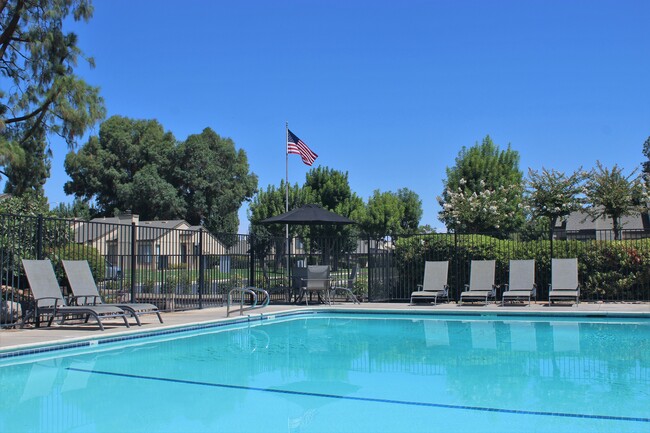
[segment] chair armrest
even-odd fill
[[[417,291],[423,291],[423,286],[422,284],[418,284],[417,287]]]
[[[464,291],[469,291],[469,284],[465,284],[464,287]]]
[[[72,296],[71,298],[75,305],[97,305],[98,300],[99,300],[101,304],[101,297],[98,295],[85,295],[81,296]],[[83,303],[79,304],[79,300],[82,300]]]
[[[504,284],[503,285],[504,289],[503,292],[509,291],[510,289],[509,290],[509,285],[510,284],[506,283]]]
[[[58,297],[45,297],[35,300],[37,309],[38,307],[38,303],[42,300],[55,300],[55,304],[54,306],[56,309],[59,305],[59,302],[63,300],[62,299]]]

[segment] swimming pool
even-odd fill
[[[241,323],[116,342],[99,341],[87,347],[8,357],[0,362],[0,432],[32,431],[135,432],[167,431],[192,432],[212,431],[289,432],[456,432],[508,431],[569,432],[650,432],[650,321],[637,318],[593,318],[396,314],[295,313]]]

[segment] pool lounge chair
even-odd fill
[[[105,330],[101,319],[116,318],[123,319],[125,326],[129,327],[125,311],[117,307],[98,305],[97,306],[87,305],[71,306],[67,305],[61,291],[50,260],[23,260],[22,261],[26,276],[35,301],[34,309],[32,313],[36,319],[42,314],[51,315],[47,326],[51,326],[55,317],[60,316],[63,322],[67,316],[85,316],[86,324],[91,316],[96,320],[100,329]]]
[[[448,300],[448,287],[447,282],[449,261],[426,261],[424,273],[423,284],[417,286],[418,290],[411,293],[410,304],[413,305],[415,300],[432,300],[435,306],[437,303],[438,299],[443,299]]]
[[[470,284],[465,286],[465,291],[461,292],[459,303],[468,302],[483,301],[487,305],[489,298],[496,299],[495,270],[495,260],[472,260],[470,272]]]
[[[142,326],[139,316],[145,314],[156,314],[160,322],[163,323],[158,307],[152,304],[144,303],[104,303],[97,287],[90,268],[86,260],[62,260],[63,265],[73,294],[76,305],[89,305],[96,306],[101,305],[117,307],[127,312],[135,319],[138,326]]]
[[[536,299],[535,270],[535,260],[511,260],[509,266],[509,283],[505,285],[505,290],[502,295],[502,307],[506,302],[523,301],[527,301],[530,306],[531,297]]]
[[[552,259],[552,267],[551,283],[549,286],[549,305],[556,301],[571,301],[575,300],[575,303],[579,303],[580,293],[580,289],[578,281],[578,265],[577,258],[571,258],[567,259]]]

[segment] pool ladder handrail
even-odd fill
[[[232,303],[232,297],[233,293],[240,293],[239,302],[240,306],[239,311],[241,316],[244,313],[242,312],[257,309],[267,307],[270,301],[270,296],[266,290],[250,286],[248,287],[243,287],[231,289],[228,294],[227,301],[227,317],[229,316]],[[244,308],[244,296],[245,292],[253,296],[253,304],[250,306]],[[260,293],[264,295],[264,303],[260,305],[257,305],[258,298],[257,294]]]

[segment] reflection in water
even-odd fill
[[[496,350],[497,344],[494,322],[490,321],[470,321],[472,347],[475,349],[489,349]]]
[[[512,321],[508,323],[510,334],[510,338],[511,350],[517,352],[534,352],[537,350],[536,337],[536,331],[533,323],[517,321]]]
[[[447,322],[440,320],[429,320],[423,321],[425,342],[427,347],[444,346],[448,346],[450,342],[449,337]]]
[[[556,322],[551,324],[553,339],[553,344],[554,352],[558,353],[565,352],[580,352],[580,326],[578,323],[564,322]]]
[[[601,322],[486,320],[465,317],[442,320],[416,318],[402,319],[375,317],[356,319],[330,319],[316,316],[211,332],[196,336],[176,336],[160,342],[133,341],[128,347],[50,359],[0,369],[0,407],[31,423],[22,430],[45,431],[44,426],[60,425],[60,430],[92,431],[102,416],[101,427],[112,425],[111,414],[119,413],[124,419],[141,419],[143,413],[155,413],[156,422],[169,427],[188,420],[197,423],[192,430],[203,431],[232,419],[244,423],[251,407],[271,418],[280,418],[287,431],[307,431],[342,407],[337,399],[312,395],[353,396],[471,406],[573,412],[590,409],[599,414],[614,410],[634,416],[650,404],[647,388],[650,383],[650,326],[643,324],[618,324]],[[10,420],[0,418],[0,431],[12,431]],[[91,371],[123,373],[124,378],[96,375]],[[105,415],[96,413],[98,400],[107,407]],[[254,392],[268,389],[294,392],[290,394]],[[220,385],[190,387],[192,382]],[[609,408],[615,400],[621,407]],[[183,384],[174,384],[173,379],[183,380]]]

